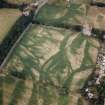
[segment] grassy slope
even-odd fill
[[[1,43],[8,33],[17,20],[21,15],[21,12],[19,10],[15,9],[0,9],[0,43]]]
[[[28,32],[24,34],[24,38],[22,39],[20,43],[14,51],[8,63],[5,67],[4,69],[6,72],[6,77],[4,78],[8,78],[4,83],[5,84],[4,89],[5,89],[4,94],[4,102],[7,102],[7,104],[12,105],[51,105],[88,105],[88,104],[80,94],[79,91],[83,86],[87,78],[91,73],[95,65],[96,59],[97,54],[99,46],[100,46],[98,41],[94,39],[86,37],[81,33],[72,32],[72,31],[59,28],[32,25]],[[14,79],[10,82],[5,82],[11,79],[9,79],[9,77],[10,78]],[[10,88],[8,87],[12,87],[12,89]]]

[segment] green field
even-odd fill
[[[86,22],[85,21],[86,16],[87,8],[85,4],[71,4],[70,7],[66,8],[68,7],[64,6],[53,5],[49,4],[51,5],[47,4],[43,6],[40,10],[38,14],[35,18],[35,22],[36,20],[37,22],[42,24],[55,26],[64,27],[71,27],[73,25],[82,25]]]
[[[62,5],[68,5],[68,2],[65,0],[50,0],[47,2],[51,4]],[[70,4],[73,3],[80,4],[84,4],[88,5],[90,2],[90,0],[70,0]]]
[[[41,8],[36,16],[34,16],[32,23],[28,26],[30,26],[23,34],[19,33],[22,38],[19,43],[15,43],[16,45],[12,52],[12,54],[7,56],[5,64],[2,69],[3,71],[0,75],[0,105],[90,105],[90,104],[83,95],[80,90],[86,85],[87,81],[95,68],[97,55],[102,42],[90,36],[84,35],[82,31],[78,32],[74,31],[71,27],[76,26],[80,26],[89,25],[89,27],[95,28],[101,30],[105,30],[105,11],[103,8],[89,5],[90,0],[73,0],[68,6],[64,0],[51,0]],[[17,21],[23,14],[17,9],[0,9],[0,43],[2,43],[5,38],[13,28],[15,26],[20,26]],[[37,0],[4,0],[9,3],[14,4],[18,4],[29,3]],[[18,28],[15,29],[18,31],[19,32]],[[17,25],[14,24],[17,22]],[[100,36],[100,34],[97,35]]]
[[[24,33],[24,35],[22,39],[15,49],[10,58],[7,64],[4,68],[4,77],[3,88],[2,86],[1,91],[4,95],[3,96],[4,105],[89,105],[87,101],[86,102],[80,93],[80,90],[84,85],[88,77],[92,72],[96,62],[96,58],[98,51],[98,49],[100,46],[99,42],[93,38],[88,38],[90,37],[85,36],[81,33],[74,32],[70,30],[68,30],[61,28],[55,28],[51,26],[32,25],[28,31]]]
[[[86,5],[85,3],[81,4],[72,3],[71,5],[70,3],[70,7],[67,7],[63,5],[47,4],[42,7],[39,12],[35,18],[36,22],[40,23],[41,24],[54,26],[58,27],[62,27],[66,28],[66,27],[70,28],[70,27],[79,25],[82,26],[85,24],[89,24],[89,26],[94,28],[97,29],[101,30],[105,30],[105,9],[101,7],[91,6]],[[94,14],[93,12],[94,10]]]
[[[4,9],[0,9],[0,42],[1,44],[4,39],[8,34],[11,29],[19,18],[22,14],[18,9],[6,9],[2,8]]]
[[[35,0],[3,0],[6,1],[8,3],[14,4],[18,4],[27,3],[31,3],[37,1]]]
[[[3,0],[9,3],[16,4],[29,3],[37,1],[41,1],[39,0]],[[48,2],[52,4],[63,5],[67,5],[67,2],[64,0],[49,0]],[[89,4],[90,2],[90,0],[78,0],[80,1],[76,0],[73,0],[69,2],[73,3],[80,4]]]

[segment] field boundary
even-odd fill
[[[6,36],[0,45],[0,66],[1,64],[7,55],[9,51],[16,41],[20,36],[22,33],[31,22],[32,21],[32,17],[33,17],[31,13],[30,15],[26,17],[26,16],[23,15],[21,16],[20,17],[14,24],[10,29],[8,33],[7,32]]]
[[[20,36],[11,48],[4,60],[0,66],[0,70],[1,72],[3,68],[12,54],[14,50],[19,43],[23,37],[25,32],[27,32],[30,27],[31,27],[32,23],[30,23]]]

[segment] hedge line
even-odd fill
[[[7,55],[11,48],[19,37],[29,24],[32,20],[33,16],[33,13],[31,13],[30,16],[26,16],[28,17],[24,16],[24,15],[19,18],[11,29],[8,33],[6,37],[0,45],[0,65],[1,65],[4,59]]]
[[[79,32],[83,30],[83,26],[77,25],[70,25],[72,26],[68,25],[61,24],[57,25],[53,25],[54,27],[58,27],[68,29],[72,29],[74,31]],[[91,32],[92,32],[93,36],[94,37],[102,41],[103,41],[103,35],[105,35],[105,31],[103,30],[93,28]],[[41,25],[45,25],[47,24],[42,23],[37,21],[33,21],[33,24]],[[48,26],[49,26],[51,25],[47,25]]]
[[[24,8],[29,4],[14,4],[8,3],[2,0],[0,0],[0,8],[10,8],[23,10],[23,8]]]

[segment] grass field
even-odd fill
[[[23,38],[14,50],[7,65],[3,68],[5,72],[4,73],[4,78],[3,87],[0,86],[0,92],[4,94],[3,96],[1,95],[5,104],[3,105],[89,105],[88,102],[84,100],[80,93],[80,89],[83,87],[88,77],[92,72],[96,62],[96,58],[98,51],[98,49],[100,46],[99,42],[93,38],[88,38],[90,37],[85,36],[81,33],[74,32],[70,30],[68,30],[61,28],[57,28],[45,26],[40,26],[32,25],[28,31],[24,34]]]
[[[91,6],[88,11],[87,15],[89,23],[88,21],[88,23],[93,27],[100,30],[105,30],[105,9],[101,7]],[[94,14],[93,12],[94,10]]]
[[[2,43],[2,42],[9,32],[15,23],[22,14],[19,10],[15,9],[0,9],[0,43]]]
[[[70,7],[67,8],[67,7],[63,5],[47,4],[43,6],[40,10],[38,14],[35,18],[38,23],[47,25],[61,27],[66,27],[64,28],[69,27],[70,29],[70,27],[79,25],[82,26],[87,23],[90,27],[101,30],[105,30],[105,12],[104,8],[95,6],[88,6],[84,4],[86,3],[80,4],[74,4],[76,3],[72,4],[71,3]],[[94,10],[94,14],[93,12]]]
[[[3,0],[6,1],[8,3],[14,4],[18,4],[27,3],[31,3],[36,1],[38,0]]]
[[[48,1],[50,4],[63,5],[67,5],[68,2],[65,0],[50,0]],[[70,3],[81,4],[87,4],[87,6],[90,2],[90,0],[78,0],[80,1],[76,0],[71,0]]]
[[[82,4],[71,4],[71,6],[67,8],[68,7],[64,6],[50,5],[47,4],[43,6],[40,10],[38,14],[35,18],[36,21],[42,24],[55,26],[64,27],[70,27],[72,25],[83,25],[85,23],[85,19],[86,13],[87,12],[86,5]]]

